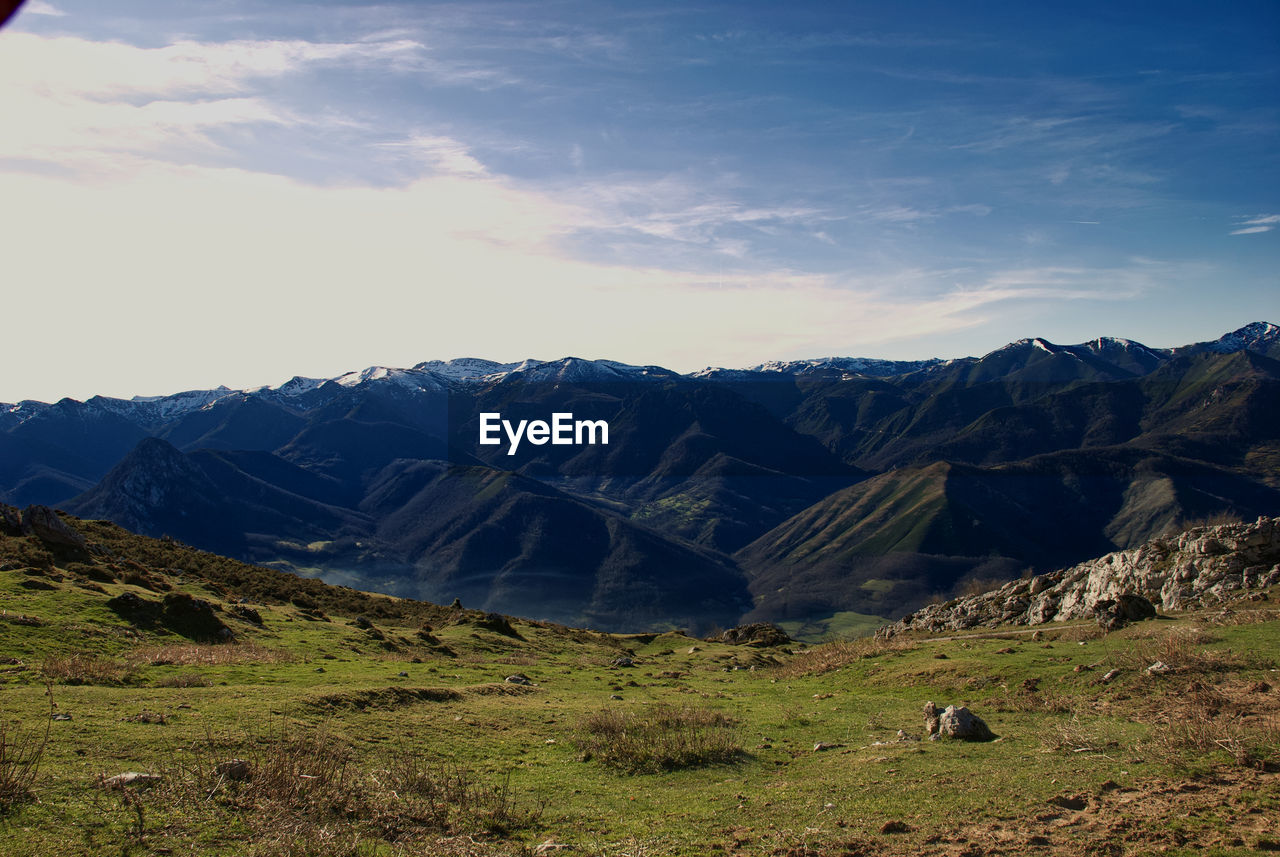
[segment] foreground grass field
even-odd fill
[[[608,635],[329,588],[91,522],[70,521],[97,547],[92,553],[52,548],[30,537],[0,536],[0,835],[8,855],[83,854],[371,855],[448,854],[734,855],[1243,854],[1280,849],[1280,617],[1276,597],[1142,623],[1105,636],[1088,624],[935,639],[855,640],[808,648],[729,645],[668,634]],[[994,742],[923,741],[925,701],[969,706],[1000,737]],[[128,772],[148,775],[116,789],[108,778]]]

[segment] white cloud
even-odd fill
[[[9,239],[5,277],[21,284],[6,309],[16,317],[41,318],[57,305],[60,339],[95,357],[49,368],[64,377],[44,381],[74,395],[123,394],[226,383],[246,386],[277,382],[295,373],[333,374],[370,364],[407,365],[427,358],[481,354],[501,359],[566,354],[660,363],[680,369],[759,362],[760,356],[888,342],[963,328],[980,320],[981,310],[1002,300],[1118,300],[1162,273],[1137,263],[1132,270],[1053,268],[1007,271],[938,293],[947,272],[920,271],[852,279],[775,269],[707,276],[655,267],[613,267],[570,258],[557,250],[555,239],[588,223],[595,213],[493,177],[447,174],[426,176],[403,188],[319,187],[250,171],[136,163],[130,172],[87,184],[55,176],[0,174],[0,229]],[[43,331],[35,324],[5,336],[12,353],[39,353]]]
[[[49,38],[27,33],[6,34],[5,49],[0,55],[5,84],[14,87],[32,87],[59,97],[82,96],[103,99],[146,96],[160,98],[181,95],[223,95],[239,93],[256,79],[282,76],[312,64],[334,62],[386,62],[398,56],[419,51],[423,46],[410,40],[368,43],[316,43],[298,40],[244,40],[216,43],[181,41],[159,48],[142,48],[118,42],[98,42],[70,36]]]
[[[1241,227],[1230,232],[1231,235],[1257,234],[1272,231],[1280,221],[1280,215],[1256,215],[1237,218]]]
[[[484,165],[472,155],[468,147],[458,140],[445,136],[426,134],[418,134],[405,141],[386,142],[377,144],[378,148],[406,155],[428,166],[433,172],[451,175],[480,177],[489,174]]]
[[[57,8],[45,0],[29,0],[23,8],[23,11],[29,14],[58,17],[64,17],[67,13]]]
[[[26,33],[7,34],[0,56],[0,101],[6,108],[6,133],[0,136],[0,158],[47,161],[61,170],[78,170],[89,175],[131,168],[121,160],[142,155],[160,157],[195,147],[213,148],[209,134],[213,129],[260,124],[304,124],[303,120],[253,91],[257,81],[290,74],[320,63],[386,60],[416,49],[408,40],[370,44],[318,44],[296,41],[243,41],[214,44],[182,42],[161,48],[141,48],[121,43],[95,42],[73,37],[46,38]]]
[[[279,382],[293,374],[331,375],[370,364],[407,365],[429,358],[480,354],[499,359],[576,354],[693,369],[706,364],[745,365],[779,354],[863,347],[963,328],[981,321],[984,308],[1009,300],[1115,300],[1140,292],[1165,269],[1137,260],[1124,269],[1030,268],[991,274],[913,270],[854,277],[807,273],[750,262],[751,247],[741,234],[791,228],[831,243],[821,224],[840,218],[810,205],[742,203],[730,177],[718,186],[683,175],[552,188],[531,186],[493,172],[464,141],[426,128],[380,147],[417,165],[416,177],[399,187],[319,186],[246,168],[214,167],[207,158],[175,157],[175,147],[214,147],[214,130],[306,122],[255,85],[323,62],[395,61],[412,43],[325,45],[295,42],[186,43],[155,49],[12,34],[0,55],[0,101],[13,106],[0,146],[0,233],[6,236],[5,278],[16,284],[5,310],[15,318],[56,318],[66,361],[33,361],[22,381],[71,395],[151,393],[221,383],[242,386]],[[565,238],[595,230],[630,233],[695,248],[706,258],[735,260],[729,273],[702,274],[656,261],[625,267],[589,262],[564,250]],[[5,355],[46,353],[46,326],[32,324],[6,331]],[[955,211],[982,216],[984,205],[930,211],[886,205],[874,210],[887,222],[910,223]],[[44,169],[22,170],[19,161],[44,161]]]

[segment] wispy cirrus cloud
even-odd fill
[[[1256,215],[1237,218],[1239,227],[1230,232],[1231,235],[1257,234],[1272,231],[1280,222],[1280,215],[1270,214],[1266,215]]]
[[[315,43],[295,40],[239,41],[210,44],[184,41],[158,48],[144,48],[117,42],[102,42],[67,36],[48,38],[20,32],[7,34],[0,56],[0,99],[6,106],[7,132],[0,136],[0,158],[29,162],[46,161],[59,170],[78,170],[88,174],[119,169],[127,157],[191,157],[191,147],[207,150],[219,148],[211,135],[215,130],[267,125],[303,125],[323,120],[318,113],[305,117],[266,92],[266,82],[330,64],[393,63],[420,50],[421,45],[407,40],[373,43]]]
[[[40,15],[54,17],[64,17],[67,13],[59,9],[45,0],[29,0],[22,9],[26,14]]]
[[[458,176],[484,177],[489,175],[488,169],[474,155],[466,144],[451,137],[427,133],[418,133],[405,140],[382,142],[374,144],[379,149],[420,162],[435,172]]]

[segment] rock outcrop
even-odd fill
[[[1035,625],[1055,621],[1096,617],[1104,626],[1112,629],[1154,614],[1145,604],[1167,611],[1191,609],[1230,600],[1280,583],[1280,518],[1261,517],[1252,523],[1197,527],[1171,537],[1154,539],[1137,548],[1113,553],[1066,569],[1008,583],[994,591],[928,606],[877,632],[877,636],[888,637],[910,629],[937,632],[1007,624]]]
[[[967,707],[948,706],[944,709],[939,709],[931,700],[924,705],[925,722],[929,740],[938,740],[944,738],[971,741],[991,741],[997,737],[983,720],[969,711]]]
[[[10,535],[33,535],[49,546],[83,551],[88,549],[88,545],[84,537],[61,519],[56,511],[44,505],[32,505],[20,512],[17,508],[4,504],[0,504],[0,531]]]
[[[709,640],[731,644],[767,647],[788,645],[794,641],[787,633],[777,626],[771,623],[757,622],[732,628]]]

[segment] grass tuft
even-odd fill
[[[611,768],[627,773],[654,773],[714,763],[726,763],[738,760],[744,752],[737,742],[736,721],[727,715],[709,708],[656,705],[641,712],[626,712],[613,709],[603,709],[585,716],[580,725],[578,743],[584,761],[594,759]]]
[[[19,722],[0,721],[0,816],[6,815],[18,805],[31,799],[33,785],[49,739],[53,711],[52,690],[50,685],[45,688],[50,700],[50,709],[44,720],[43,729],[36,727],[25,727]]]
[[[49,656],[44,659],[41,669],[44,677],[49,681],[57,684],[72,685],[114,686],[134,683],[137,678],[136,671],[128,664],[118,660],[91,654],[75,654],[67,656]]]

